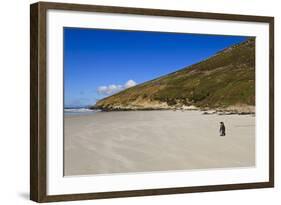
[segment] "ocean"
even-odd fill
[[[100,111],[98,110],[92,110],[88,108],[82,107],[73,107],[69,108],[64,108],[64,114],[67,115],[86,115],[93,114]]]

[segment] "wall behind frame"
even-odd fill
[[[0,152],[0,157],[1,167],[0,176],[1,204],[35,204],[29,200],[29,87],[29,4],[37,1],[17,0],[11,0],[9,1],[3,1],[0,10],[1,20],[0,45],[0,52],[1,56],[0,65],[0,92],[1,96],[0,105],[0,131],[1,135]],[[219,205],[222,204],[234,205],[241,204],[277,204],[281,191],[280,187],[281,183],[279,175],[281,168],[281,164],[278,156],[281,156],[281,140],[277,137],[281,135],[281,129],[277,126],[281,121],[281,108],[277,106],[281,104],[281,93],[275,92],[275,156],[275,171],[276,185],[274,189],[244,190],[220,192],[201,193],[178,195],[146,197],[114,199],[98,200],[94,201],[67,202],[70,204],[86,204],[109,205],[118,203],[125,205],[129,205],[134,204],[139,205],[148,203],[168,205],[173,204],[202,204],[206,203]],[[280,6],[278,1],[274,0],[263,1],[259,0],[246,1],[240,0],[233,1],[225,0],[156,0],[152,1],[146,0],[88,0],[72,1],[60,0],[60,2],[71,3],[99,4],[104,5],[137,7],[167,9],[209,12],[275,16],[275,91],[279,90],[281,86],[281,80],[280,41],[278,37],[281,33],[281,14],[279,10]],[[56,204],[67,204],[66,203],[53,203]]]

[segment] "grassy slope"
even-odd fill
[[[169,106],[180,105],[193,105],[198,107],[221,108],[237,105],[255,105],[255,40],[252,38],[240,44],[230,47],[203,61],[175,72],[167,75],[130,88],[103,99],[97,102],[94,108],[107,109],[112,109],[116,106],[123,107],[133,105],[141,108],[155,102],[166,102]]]

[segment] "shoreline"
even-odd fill
[[[221,115],[255,115],[255,108],[248,109],[243,108],[239,110],[231,109],[221,109],[223,108],[216,109],[198,108],[194,107],[190,108],[154,108],[150,107],[142,108],[131,108],[125,107],[105,108],[92,108],[90,107],[89,109],[94,111],[95,110],[99,110],[103,112],[108,112],[131,111],[185,111],[199,111],[203,113],[201,114],[208,115],[216,114]]]
[[[109,104],[105,104],[101,103],[103,101],[98,101],[95,105],[89,106],[89,109],[94,110],[101,110],[106,112],[117,111],[151,111],[160,110],[158,111],[166,110],[170,110],[177,111],[175,110],[186,111],[201,111],[205,113],[203,114],[212,114],[229,115],[238,114],[240,115],[255,114],[255,105],[241,104],[230,105],[226,106],[220,105],[222,106],[198,106],[190,104],[188,105],[177,102],[176,104],[170,105],[166,102],[154,101],[146,102],[148,101],[140,101],[136,103],[133,103],[124,105],[120,103]]]

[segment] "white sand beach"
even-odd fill
[[[198,111],[120,111],[118,112],[98,112],[93,114],[71,115],[65,115],[64,140],[64,172],[65,176],[78,175],[108,174],[115,173],[142,172],[218,168],[247,167],[255,166],[255,117],[250,115],[204,115]],[[224,121],[226,128],[226,136],[219,136],[219,122]]]

